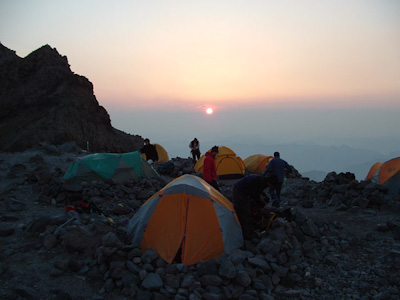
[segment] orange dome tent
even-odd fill
[[[382,162],[378,162],[374,164],[370,169],[365,180],[367,180],[372,179],[372,178],[381,166],[383,164]]]
[[[229,253],[243,245],[242,231],[232,204],[229,200],[199,177],[186,174],[174,180],[146,201],[130,221],[128,227],[128,235],[132,240],[132,246],[140,247],[143,252],[150,248],[154,249],[166,262],[172,263],[180,249],[182,264],[191,265],[203,260],[207,260],[218,257],[225,252]]]
[[[240,157],[236,156],[235,152],[229,148],[224,146],[218,146],[218,153],[215,160],[216,162],[217,175],[222,179],[243,177],[245,172],[245,163]],[[202,155],[193,168],[198,172],[203,174],[203,167],[205,156],[206,155]],[[210,148],[207,152],[211,152]]]
[[[372,166],[365,180],[371,179],[373,182],[378,183],[388,188],[388,194],[395,194],[400,193],[400,157],[398,157],[387,161],[384,163],[377,163]]]
[[[265,171],[267,164],[268,166],[269,161],[273,159],[273,156],[268,156],[260,154],[256,154],[248,157],[244,160],[245,166],[249,172],[253,173],[254,174],[259,174]]]

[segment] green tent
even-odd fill
[[[72,163],[69,169],[64,176],[64,180],[85,181],[94,181],[110,179],[116,182],[122,182],[143,177],[148,178],[160,178],[159,174],[144,160],[139,152],[133,152],[120,154],[112,153],[96,153],[79,158],[76,162]]]

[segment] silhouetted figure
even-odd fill
[[[150,163],[157,162],[158,160],[158,154],[155,146],[151,144],[149,139],[147,137],[144,141],[144,145],[145,144],[140,150],[140,152],[145,154],[146,156],[146,160]]]
[[[196,137],[195,139],[191,141],[189,145],[190,150],[191,148],[191,153],[193,158],[194,164],[199,159],[201,154],[200,151],[200,144]]]
[[[275,176],[250,175],[243,178],[236,182],[233,187],[232,198],[237,215],[242,228],[244,239],[250,240],[256,237],[255,231],[255,225],[258,221],[258,216],[260,212],[268,202],[268,198],[264,192],[267,187],[273,187],[277,184],[277,180]]]
[[[266,169],[263,173],[264,177],[265,176],[269,173],[273,174],[277,177],[278,181],[278,182],[274,187],[270,189],[271,196],[273,201],[272,206],[276,207],[280,207],[280,198],[282,186],[284,181],[285,171],[286,169],[291,170],[291,169],[288,163],[284,160],[280,158],[280,156],[279,152],[275,152],[274,154],[274,158],[269,162]]]

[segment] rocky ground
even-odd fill
[[[143,202],[175,177],[192,172],[191,160],[173,159],[174,173],[163,175],[163,180],[142,180],[120,184],[109,181],[78,184],[65,184],[61,178],[73,160],[85,154],[73,145],[69,144],[58,147],[49,145],[19,153],[0,153],[0,299],[251,299],[400,299],[400,196],[387,195],[385,189],[369,182],[357,182],[351,173],[330,173],[323,182],[314,182],[303,178],[287,179],[283,191],[284,205],[292,208],[290,216],[275,218],[266,234],[263,226],[258,232],[259,238],[246,242],[246,247],[218,259],[187,266],[178,263],[167,264],[152,251],[141,253],[139,249],[131,247],[126,237],[126,225]],[[102,212],[68,211],[64,207],[77,204],[82,200],[92,202]],[[222,193],[229,198],[234,180],[220,181]]]

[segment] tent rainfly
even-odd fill
[[[139,152],[133,152],[120,154],[112,153],[97,153],[85,156],[72,163],[69,169],[64,176],[64,180],[79,181],[88,181],[112,179],[116,182],[121,182],[138,179],[143,177],[148,178],[160,178],[159,174],[144,160]]]
[[[268,156],[260,154],[256,154],[248,157],[244,160],[245,166],[247,170],[251,173],[255,174],[259,174],[263,172],[266,168],[268,164],[273,158],[273,156]]]
[[[127,233],[134,247],[140,247],[143,252],[150,248],[154,249],[166,262],[172,263],[176,258],[186,265],[192,265],[202,260],[204,261],[218,257],[224,252],[229,253],[243,245],[243,238],[241,228],[235,211],[231,202],[202,179],[196,176],[186,174],[172,181],[162,189],[147,200],[129,222]]]
[[[155,145],[158,156],[158,162],[165,162],[169,161],[169,156],[165,148],[159,144],[153,144]]]

